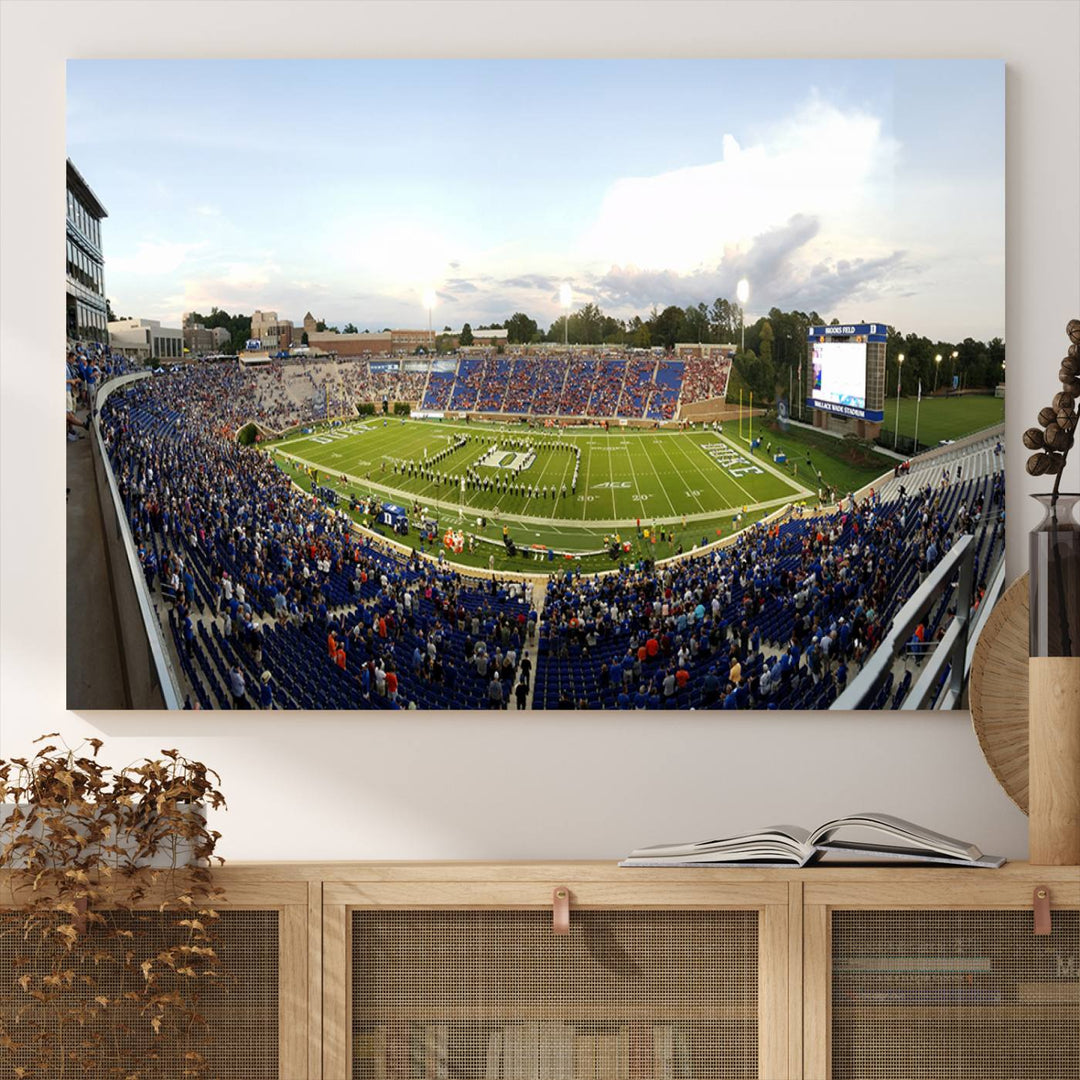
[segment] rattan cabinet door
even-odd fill
[[[842,903],[807,908],[805,925],[807,966],[806,1080],[1071,1080],[1080,1075],[1080,915],[1078,890],[1059,887],[1050,936],[1034,935],[1032,907],[910,906],[845,908]]]
[[[23,933],[23,916],[10,912],[0,915],[0,971],[8,985],[0,996],[0,1028],[5,1034],[4,1075],[65,1075],[75,1075],[85,1047],[93,1047],[93,1058],[100,1063],[93,1075],[139,1076],[143,1080],[177,1080],[197,1054],[206,1061],[207,1075],[230,1080],[280,1080],[284,1073],[279,1045],[281,922],[280,910],[226,910],[221,910],[210,931],[212,946],[220,959],[214,978],[202,980],[194,987],[167,965],[156,965],[157,993],[168,996],[182,990],[191,1014],[170,1013],[155,1026],[156,1011],[125,1002],[125,994],[144,989],[144,973],[130,956],[149,957],[185,941],[177,912],[104,910],[86,929],[89,948],[59,954],[46,933]],[[48,1002],[18,994],[17,980],[27,975],[52,981]],[[57,1023],[60,1014],[81,1008],[79,1002],[88,1003],[79,1022]],[[101,1009],[94,998],[114,1003]]]
[[[786,1014],[765,1022],[762,1004],[787,999],[786,985],[778,988],[776,970],[763,977],[762,958],[767,949],[786,960],[786,943],[778,932],[788,909],[677,907],[625,907],[572,909],[569,935],[554,934],[551,907],[414,908],[348,904],[324,921],[325,988],[342,987],[347,1004],[335,1026],[329,1005],[324,1080],[676,1080],[750,1080],[787,1077],[787,1061],[776,1049],[775,1028],[787,1033]],[[335,973],[330,951],[344,954]]]

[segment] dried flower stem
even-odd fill
[[[0,801],[9,812],[0,821],[0,878],[10,893],[0,925],[16,950],[12,968],[0,971],[0,995],[14,1004],[0,1019],[0,1047],[16,1077],[130,1078],[140,1080],[205,1077],[212,1065],[198,1048],[206,1020],[198,1012],[199,989],[223,978],[213,936],[214,904],[221,897],[209,875],[218,834],[206,828],[204,807],[224,807],[216,773],[167,749],[162,760],[143,760],[115,771],[97,760],[101,740],[90,739],[91,754],[49,742],[31,757],[0,761]]]

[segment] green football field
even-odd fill
[[[943,439],[957,439],[1004,422],[1004,399],[985,394],[964,394],[947,398],[924,395],[920,404],[915,397],[901,397],[899,411],[900,423],[899,434],[913,439],[916,429],[916,411],[918,406],[918,439],[921,444],[933,446]],[[894,395],[885,402],[883,429],[896,432],[897,401]]]
[[[634,545],[633,555],[668,555],[680,544],[688,548],[745,526],[788,503],[817,498],[807,485],[807,470],[773,463],[760,447],[752,452],[730,423],[722,435],[711,430],[669,431],[633,428],[548,430],[521,426],[374,418],[363,418],[280,441],[270,446],[279,464],[306,488],[313,468],[318,482],[348,496],[372,497],[411,509],[417,504],[444,529],[449,525],[500,541],[504,525],[520,549],[542,544],[563,552],[596,552],[615,536]],[[465,556],[458,561],[485,566],[493,553],[500,569],[510,566],[499,547],[481,546],[473,558]],[[651,541],[656,530],[665,532],[664,551]]]

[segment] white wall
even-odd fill
[[[1051,391],[1067,318],[1080,315],[1080,6],[1073,2],[982,3],[834,3],[431,5],[419,20],[407,4],[274,6],[272,19],[259,19],[253,5],[6,4],[3,9],[2,105],[5,152],[2,157],[3,267],[0,590],[0,753],[22,753],[37,733],[104,734],[115,762],[173,745],[219,769],[232,809],[220,824],[228,858],[615,857],[632,845],[784,820],[810,824],[839,812],[876,807],[914,817],[1015,858],[1026,854],[1026,820],[1002,794],[980,755],[967,715],[532,715],[263,715],[69,714],[63,708],[64,520],[60,369],[63,347],[63,288],[52,258],[63,246],[63,58],[146,54],[149,40],[155,56],[234,55],[234,42],[265,39],[265,56],[282,55],[280,41],[326,55],[506,55],[525,48],[535,56],[798,56],[1003,58],[1007,61],[1008,527],[1010,578],[1026,566],[1025,534],[1036,519],[1018,437]],[[53,327],[50,362],[44,362],[39,327]]]

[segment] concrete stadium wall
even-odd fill
[[[724,398],[713,398],[687,404],[681,406],[678,414],[679,419],[700,422],[727,421],[731,419],[737,419],[740,413],[740,406],[736,403],[729,402]],[[760,408],[751,409],[744,405],[741,410],[743,416],[751,415],[755,417],[764,415],[765,410]]]

